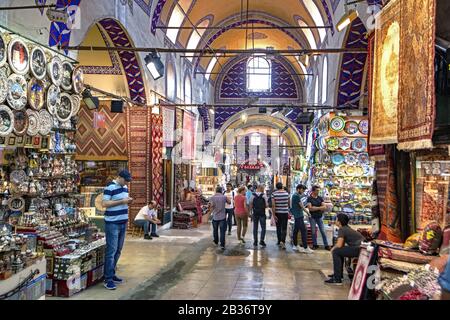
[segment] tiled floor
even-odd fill
[[[118,268],[118,274],[126,280],[116,291],[107,291],[101,284],[77,294],[69,299],[154,299],[197,300],[232,299],[241,300],[245,299],[290,300],[339,300],[347,298],[350,282],[346,281],[342,287],[327,286],[323,283],[325,274],[331,273],[332,267],[330,253],[320,249],[311,255],[301,254],[292,251],[290,247],[285,251],[281,251],[276,245],[274,229],[268,232],[267,249],[254,249],[251,243],[251,229],[247,236],[247,243],[245,247],[239,245],[234,232],[232,236],[227,236],[227,250],[245,251],[246,256],[228,256],[217,250],[211,240],[211,231],[209,225],[192,230],[169,230],[161,232],[161,237],[150,241],[136,238],[127,239]]]

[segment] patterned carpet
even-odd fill
[[[151,135],[151,153],[152,165],[151,172],[152,180],[151,178],[152,186],[152,199],[156,201],[160,206],[164,205],[163,175],[162,145],[163,135],[163,115],[158,115],[152,114],[151,119],[152,119],[151,128],[152,128]]]

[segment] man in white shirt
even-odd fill
[[[144,206],[135,217],[134,224],[144,228],[144,239],[150,240],[154,237],[160,237],[156,232],[157,224],[161,223],[157,216],[157,205],[156,201],[151,201],[148,205]],[[150,230],[151,226],[151,234],[149,234]]]
[[[232,183],[227,183],[226,188],[227,186],[227,189],[224,194],[230,202],[225,204],[225,210],[227,215],[228,235],[231,235],[232,226],[236,224],[234,214],[234,198],[236,194],[232,187]],[[233,221],[233,217],[234,219],[234,224]]]

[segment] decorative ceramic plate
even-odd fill
[[[368,165],[370,163],[369,154],[367,153],[360,153],[358,156],[358,160],[360,164],[364,165]]]
[[[339,141],[339,148],[345,151],[346,150],[348,150],[351,146],[351,140],[347,138],[341,138]]]
[[[326,118],[322,118],[324,119],[321,119],[318,126],[319,134],[322,135],[326,135],[328,134],[329,126],[328,120]]]
[[[345,125],[345,129],[344,129],[347,134],[352,135],[358,132],[358,123],[354,121],[347,121]]]
[[[1,67],[6,63],[7,59],[7,44],[5,39],[3,35],[4,34],[0,32],[0,67]]]
[[[57,106],[56,111],[56,116],[58,120],[62,122],[69,121],[72,115],[73,111],[73,102],[71,96],[67,93],[62,93],[61,96],[61,103]]]
[[[358,152],[365,151],[367,146],[367,143],[365,139],[359,138],[357,139],[355,139],[352,143],[352,148],[353,150]]]
[[[4,102],[6,100],[8,93],[8,80],[6,75],[2,74],[0,74],[0,104]]]
[[[11,172],[10,177],[10,181],[17,185],[23,183],[23,182],[28,180],[28,178],[24,170],[15,170]]]
[[[31,109],[27,109],[26,112],[28,116],[28,123],[27,134],[30,136],[34,136],[38,135],[40,127],[39,113],[36,111]]]
[[[335,153],[331,156],[331,160],[334,165],[342,165],[340,164],[344,163],[345,159],[344,155],[340,153]]]
[[[8,208],[12,211],[19,212],[17,211],[23,212],[25,208],[25,199],[21,197],[11,197],[8,201]]]
[[[28,123],[28,118],[27,114],[25,110],[17,110],[13,112],[14,114],[14,127],[13,131],[16,136],[23,136],[27,133]]]
[[[323,150],[326,149],[327,145],[326,144],[326,139],[323,137],[318,137],[315,142],[316,148],[321,149],[319,150]]]
[[[73,88],[75,92],[75,93],[79,94],[83,91],[84,87],[84,75],[80,65],[73,70],[72,77]]]
[[[327,140],[327,146],[328,150],[333,151],[337,150],[339,146],[339,139],[335,137],[333,137],[328,139]]]
[[[72,94],[73,106],[73,116],[78,114],[79,111],[81,106],[81,97],[79,95],[75,94],[73,96]]]
[[[62,77],[61,87],[65,90],[69,91],[72,90],[72,79],[73,67],[71,63],[66,61],[62,63],[63,76]]]
[[[330,128],[334,131],[338,132],[342,131],[345,127],[345,119],[342,117],[337,116],[332,119],[331,118],[330,124]]]
[[[57,108],[61,102],[61,93],[59,87],[55,86],[56,85],[52,85],[48,88],[47,95],[47,108],[48,110],[52,115],[56,115],[56,112]]]
[[[354,153],[348,153],[345,157],[345,163],[348,165],[353,165],[357,164],[357,155]]]
[[[14,115],[10,108],[5,105],[0,105],[0,136],[4,137],[7,136],[13,131],[14,127]]]
[[[26,106],[27,102],[27,83],[24,77],[16,74],[12,74],[8,79],[8,92],[7,99],[8,103],[13,109],[17,110],[21,110]]]
[[[329,157],[328,153],[324,150],[320,150],[315,153],[315,162],[320,164],[323,163],[327,163],[325,162],[329,161]]]
[[[43,109],[39,112],[40,127],[39,125],[39,133],[43,136],[45,136],[49,134],[53,126],[53,118],[52,116],[47,110]]]
[[[32,49],[31,54],[31,59],[30,66],[31,72],[36,79],[42,80],[44,79],[46,75],[47,61],[45,53],[40,47],[36,47]]]
[[[360,132],[365,135],[367,135],[369,130],[369,121],[367,120],[361,120],[358,127]]]
[[[20,39],[13,39],[8,46],[8,58],[11,69],[16,73],[20,75],[24,75],[28,72],[29,68],[30,57],[28,48],[24,41]]]
[[[356,170],[354,166],[347,166],[346,170],[346,174],[349,176],[355,176],[355,174]]]
[[[45,89],[43,81],[39,80],[35,78],[32,78],[29,83],[28,86],[28,100],[29,104],[32,108],[36,110],[40,110],[44,106],[45,100]]]
[[[61,85],[63,76],[62,62],[60,58],[58,56],[54,56],[48,65],[48,70],[49,76],[52,82],[52,83],[58,87]]]

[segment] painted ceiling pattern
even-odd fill
[[[51,22],[50,28],[49,39],[49,46],[52,47],[58,46],[65,47],[69,46],[71,34],[71,30],[66,23],[62,22]],[[58,10],[68,10],[72,23],[77,23],[75,20],[76,16],[76,12],[80,6],[81,0],[58,0],[55,9]],[[68,50],[64,50],[65,53],[68,54]]]

